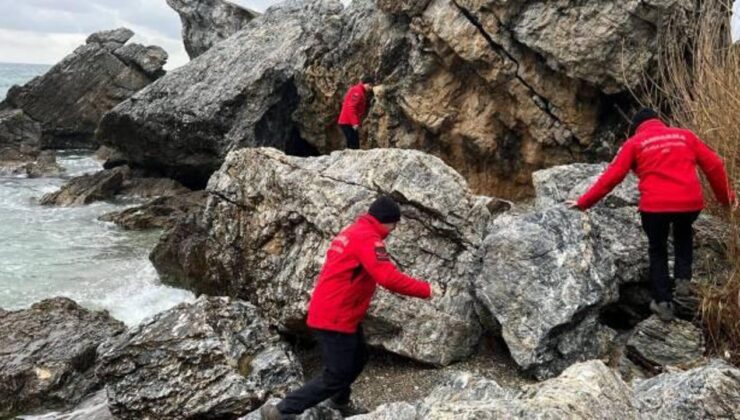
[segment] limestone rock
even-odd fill
[[[620,378],[600,361],[590,361],[572,366],[558,377],[538,384],[525,387],[521,392],[500,387],[496,382],[466,372],[455,375],[435,390],[425,399],[410,403],[406,402],[387,404],[367,415],[352,417],[359,420],[427,419],[431,420],[452,419],[515,419],[554,418],[613,419],[616,412],[623,419],[637,419],[637,412],[633,403],[631,390]]]
[[[310,52],[320,46],[342,7],[338,0],[320,0],[306,1],[290,0],[273,7],[244,29],[178,70],[163,77],[129,101],[123,103],[105,116],[101,123],[99,134],[104,143],[125,153],[131,161],[146,167],[153,167],[191,187],[204,187],[208,178],[220,165],[228,152],[241,147],[272,146],[297,154],[314,154],[302,140],[296,126],[290,118],[298,103],[298,94],[295,80],[305,67]]]
[[[689,322],[681,320],[676,320],[669,323],[662,322],[657,316],[653,316],[637,325],[627,343],[627,351],[628,357],[638,364],[650,370],[658,370],[663,367],[687,364],[701,359],[705,351],[703,334],[701,330]]]
[[[740,419],[740,413],[737,406],[740,401],[740,370],[719,360],[714,360],[705,365],[683,372],[665,373],[651,379],[637,382],[634,386],[635,400],[641,414],[641,418],[646,420],[671,419]]]
[[[181,304],[146,321],[115,340],[109,341],[99,349],[100,363],[96,371],[98,377],[105,381],[110,409],[116,418],[127,419],[156,418],[235,418],[255,409],[271,396],[281,396],[287,390],[299,386],[302,375],[300,366],[287,347],[262,319],[255,307],[248,303],[230,299],[202,296],[192,304]]]
[[[16,311],[0,311],[0,382],[0,417],[4,418],[23,412],[42,409],[67,408],[75,405],[91,392],[99,388],[101,384],[94,374],[94,366],[96,362],[96,349],[103,341],[125,331],[124,325],[110,317],[107,312],[93,312],[86,310],[67,298],[55,298],[42,301],[33,305],[28,309]]]
[[[35,78],[21,87],[15,86],[8,91],[4,106],[23,110],[30,118],[40,123],[42,128],[41,148],[95,148],[99,145],[93,135],[103,114],[153,81],[159,74],[167,54],[155,47],[128,46],[121,51],[129,52],[144,49],[147,53],[132,58],[128,53],[121,58],[115,54],[133,34],[129,29],[120,29],[92,34],[85,45],[79,47],[43,75]],[[147,62],[143,56],[149,57],[153,58]]]
[[[179,13],[182,23],[182,33],[186,51],[192,59],[202,54],[216,44],[242,29],[259,14],[224,0],[166,0],[169,6]]]
[[[202,220],[180,225],[162,239],[151,256],[164,281],[185,285],[200,293],[224,293],[254,302],[272,321],[293,332],[303,332],[306,305],[331,239],[367,209],[378,193],[392,194],[401,204],[404,220],[385,243],[399,267],[413,276],[440,284],[446,291],[442,298],[429,301],[400,297],[379,289],[364,325],[370,343],[396,353],[429,363],[446,364],[466,357],[473,351],[481,332],[470,290],[472,280],[481,264],[476,254],[491,216],[486,206],[490,199],[471,194],[463,178],[438,159],[420,152],[391,149],[335,152],[329,156],[302,159],[288,156],[274,149],[241,149],[230,153],[222,168],[212,177],[208,187],[210,197]]]
[[[100,217],[99,220],[112,222],[128,230],[171,229],[178,221],[187,217],[191,214],[196,215],[203,211],[208,193],[201,191],[177,195],[160,197],[145,204],[117,212],[108,213]]]
[[[128,167],[124,166],[109,170],[105,170],[92,174],[83,175],[72,179],[58,191],[46,194],[40,198],[40,204],[45,205],[70,206],[87,204],[97,201],[110,199],[121,190],[122,186],[130,171]]]

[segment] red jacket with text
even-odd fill
[[[326,260],[311,298],[308,311],[307,325],[312,328],[347,333],[356,333],[358,324],[362,322],[378,284],[395,293],[422,298],[429,298],[431,294],[430,284],[400,273],[390,259],[383,241],[389,232],[382,224],[367,213],[341,232],[334,238],[326,255]]]
[[[367,94],[363,83],[359,83],[351,87],[348,91],[344,99],[340,115],[338,120],[338,124],[343,125],[360,125],[362,117],[363,117],[366,111],[366,106]]]
[[[598,180],[576,203],[582,209],[588,209],[604,197],[623,180],[630,170],[634,170],[639,180],[640,201],[639,210],[645,212],[690,212],[702,210],[704,206],[702,190],[697,170],[697,165],[704,172],[718,201],[724,205],[730,205],[735,199],[722,160],[690,130],[668,127],[658,119],[650,119],[641,124],[636,131],[635,135],[627,140],[615,158]]]

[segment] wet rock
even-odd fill
[[[125,53],[119,57],[116,53],[133,35],[132,31],[121,28],[116,30],[96,33],[88,37],[87,43],[77,49],[43,75],[35,78],[23,86],[15,86],[8,91],[4,106],[23,110],[30,118],[40,123],[42,128],[41,148],[95,148],[99,145],[94,135],[102,115],[153,81],[160,73],[167,55],[159,47],[144,47],[133,44],[120,50]],[[132,55],[133,50],[140,53]]]
[[[30,118],[21,110],[6,109],[0,111],[0,166],[10,171],[18,168],[25,163],[32,161],[37,157],[40,151],[41,126],[36,122]]]
[[[145,204],[117,212],[108,213],[100,217],[98,220],[112,222],[121,227],[128,230],[169,229],[175,226],[177,222],[191,215],[197,215],[203,211],[207,196],[206,191],[199,191],[179,195],[159,197]]]
[[[87,204],[97,201],[111,199],[122,189],[124,182],[130,171],[128,167],[124,166],[108,170],[104,170],[93,174],[83,175],[72,179],[58,191],[46,194],[40,198],[40,204],[45,205],[70,206]]]
[[[643,419],[739,419],[738,406],[740,399],[740,370],[719,360],[714,360],[705,365],[683,372],[677,372],[665,373],[651,379],[637,382],[634,386],[635,400]]]
[[[404,220],[385,243],[401,269],[416,277],[441,284],[446,291],[442,298],[429,301],[399,297],[380,289],[364,324],[370,344],[424,362],[443,365],[466,357],[473,351],[481,333],[473,299],[470,294],[471,280],[481,265],[477,254],[486,226],[491,218],[487,205],[490,199],[471,194],[463,178],[437,158],[415,151],[392,149],[335,152],[329,156],[305,159],[288,156],[274,149],[240,149],[231,153],[221,169],[211,178],[208,189],[210,196],[202,221],[176,227],[170,234],[164,236],[152,254],[152,260],[165,281],[188,286],[197,292],[227,294],[252,301],[273,321],[292,332],[303,332],[306,306],[331,239],[364,212],[378,193],[392,194],[401,204]]]
[[[121,195],[129,197],[146,198],[171,196],[175,196],[189,193],[192,191],[173,179],[156,177],[147,177],[145,173],[138,173],[134,171],[123,182],[120,192]]]
[[[191,59],[201,55],[214,45],[242,29],[259,14],[253,11],[224,0],[166,0],[169,6],[179,13],[182,23],[182,35],[186,50]]]
[[[299,100],[296,79],[305,68],[310,52],[323,47],[324,34],[335,26],[334,22],[343,5],[337,0],[296,1],[290,0],[273,7],[244,29],[190,63],[167,75],[106,115],[101,123],[99,134],[104,143],[125,153],[137,165],[158,170],[190,187],[204,187],[208,178],[220,165],[228,152],[243,147],[272,146],[298,154],[313,154],[309,147],[304,150],[298,128],[290,118]]]
[[[125,331],[124,325],[110,317],[107,312],[93,312],[86,310],[67,298],[55,298],[42,301],[33,305],[28,309],[16,311],[0,311],[0,382],[0,417],[4,418],[32,410],[68,408],[80,402],[91,392],[99,388],[101,384],[94,374],[94,366],[96,362],[96,348],[104,341]]]
[[[454,376],[435,390],[426,398],[417,402],[402,402],[383,405],[368,415],[352,417],[359,420],[430,419],[468,419],[495,418],[518,419],[547,418],[578,418],[611,419],[618,412],[620,418],[637,419],[637,412],[633,404],[631,390],[620,378],[600,361],[591,361],[571,366],[558,377],[535,385],[527,386],[521,391],[502,388],[495,382],[467,372]]]
[[[192,304],[181,304],[144,322],[115,340],[109,341],[99,349],[100,364],[95,372],[106,384],[110,410],[116,418],[127,419],[156,418],[234,418],[254,410],[270,397],[283,395],[285,391],[299,385],[302,376],[300,366],[288,348],[263,320],[255,307],[248,303],[230,299],[202,296]]]
[[[681,320],[675,320],[669,323],[663,322],[656,316],[651,317],[637,325],[627,343],[627,355],[635,363],[651,371],[658,371],[664,367],[688,364],[701,359],[705,350],[704,338],[701,330],[689,322]]]
[[[28,415],[20,416],[20,420],[115,420],[108,408],[108,401],[105,390],[103,389],[88,397],[74,408],[65,412],[53,412],[42,415]]]
[[[46,150],[41,152],[35,161],[27,164],[25,168],[28,178],[48,177],[59,176],[63,174],[66,170],[57,163],[55,150]]]

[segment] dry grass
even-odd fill
[[[729,21],[732,2],[727,0],[703,0],[698,16],[690,17],[690,30],[686,32],[685,25],[670,24],[661,41],[657,75],[646,80],[640,99],[645,104],[663,111],[672,124],[692,129],[725,160],[730,179],[736,190],[740,183],[740,78],[740,45],[732,46]],[[738,252],[738,217],[730,210],[717,206],[713,198],[707,197],[708,211],[728,222],[731,230],[727,242],[728,257],[733,268],[729,276],[725,273],[715,275],[708,284],[702,284],[699,291],[702,301],[699,315],[704,325],[711,351],[731,359],[736,364],[740,363],[740,256]]]

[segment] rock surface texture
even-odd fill
[[[204,53],[214,45],[237,32],[258,15],[258,13],[244,8],[224,0],[166,0],[169,6],[179,13],[182,24],[182,35],[186,51],[192,59]]]
[[[91,35],[86,42],[43,75],[35,78],[23,86],[15,86],[9,90],[2,107],[20,109],[33,120],[41,124],[42,134],[40,144],[42,148],[96,148],[98,144],[94,136],[98,124],[104,113],[152,82],[163,73],[162,68],[168,58],[166,52],[157,46],[146,47],[136,44],[125,44],[135,34],[128,29],[122,28],[116,30],[99,32]]]
[[[559,2],[443,0],[407,1],[357,0],[344,10],[337,0],[288,0],[249,22],[244,28],[174,73],[166,76],[107,115],[100,130],[103,141],[122,150],[138,164],[164,170],[191,185],[203,185],[231,150],[245,146],[274,146],[291,154],[326,153],[345,145],[335,123],[345,91],[365,73],[374,74],[384,85],[373,98],[361,135],[363,147],[416,148],[438,156],[464,175],[475,191],[510,198],[527,193],[531,172],[546,166],[607,155],[616,151],[615,133],[621,133],[617,107],[630,106],[625,94],[653,64],[657,38],[669,17],[688,14],[694,3],[688,0],[612,1],[591,4],[573,0]]]
[[[0,110],[0,164],[3,168],[11,170],[26,163],[34,160],[38,155],[40,151],[41,127],[39,124],[30,118],[22,110],[15,110],[8,109],[4,110]]]
[[[404,220],[387,241],[388,249],[401,269],[419,278],[438,283],[445,289],[444,296],[433,301],[404,298],[379,289],[364,325],[369,341],[390,351],[429,363],[444,364],[467,357],[474,349],[481,332],[470,290],[471,280],[480,266],[476,253],[491,215],[486,206],[490,199],[472,195],[462,177],[438,159],[420,152],[394,149],[336,152],[328,156],[304,159],[288,156],[274,149],[261,148],[232,151],[221,169],[212,177],[208,189],[210,197],[202,220],[187,220],[166,235],[152,254],[153,261],[165,281],[188,286],[198,292],[226,294],[251,301],[273,321],[294,332],[303,331],[306,305],[331,239],[367,209],[378,193],[391,194],[401,203]]]
[[[122,186],[130,171],[128,167],[123,166],[108,170],[104,170],[93,174],[83,175],[72,179],[59,190],[55,192],[49,193],[41,197],[40,204],[45,205],[70,206],[88,204],[97,201],[110,199],[121,190]]]
[[[93,312],[83,309],[74,302],[65,298],[55,298],[42,301],[25,310],[13,311],[0,311],[0,417],[4,418],[32,410],[62,408],[69,408],[100,387],[101,383],[94,373],[96,361],[96,348],[104,341],[125,331],[124,325],[110,317],[106,312]]]
[[[142,323],[115,340],[111,340],[99,349],[100,364],[95,372],[106,384],[110,410],[116,418],[129,419],[161,418],[234,418],[252,411],[272,396],[281,396],[287,390],[298,386],[302,377],[301,368],[288,348],[263,320],[255,307],[248,303],[229,299],[203,296],[192,304],[181,304]]]
[[[635,363],[649,370],[658,370],[664,367],[687,364],[698,361],[703,357],[705,349],[704,344],[704,338],[701,330],[687,321],[679,320],[668,323],[662,322],[657,316],[653,316],[638,324],[627,342],[627,356]]]
[[[205,205],[207,193],[203,191],[199,191],[183,194],[159,197],[145,204],[117,212],[108,213],[100,217],[99,220],[112,222],[128,230],[167,229],[173,228],[179,220],[186,218],[190,215],[199,215]]]

